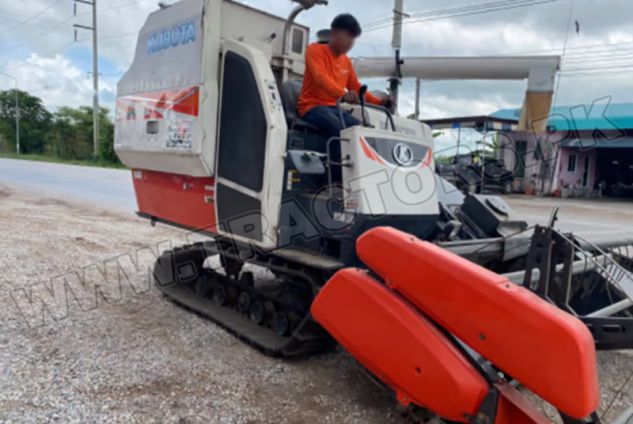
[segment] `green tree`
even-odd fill
[[[100,122],[100,130],[99,137],[100,141],[99,146],[99,159],[112,163],[120,163],[119,159],[114,150],[114,126],[107,109],[101,107]]]
[[[55,111],[53,125],[49,135],[48,153],[54,156],[65,159],[90,159],[92,156],[92,112],[90,108],[86,107],[81,107],[77,109],[69,107],[62,107]]]
[[[26,92],[19,90],[9,90],[5,91],[0,91],[0,139],[4,142],[0,145],[3,150],[15,151],[16,141],[16,92],[18,97],[20,124],[20,144],[22,153],[42,153],[45,147],[46,137],[51,125],[52,115],[43,105],[41,99]]]
[[[54,121],[49,139],[48,152],[60,158],[85,160],[93,158],[93,108],[86,106],[82,106],[78,108],[62,107],[54,114]],[[114,127],[107,108],[100,108],[100,130],[98,159],[113,163],[119,163],[114,150]]]

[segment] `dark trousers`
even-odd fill
[[[338,108],[329,106],[318,106],[311,109],[303,116],[303,120],[319,128],[321,132],[329,138],[334,137],[339,137],[340,133],[343,128]],[[342,112],[343,120],[345,124],[345,128],[355,126],[360,124],[360,121],[347,112]]]
[[[348,112],[341,112],[337,107],[323,106],[317,106],[307,112],[302,119],[307,122],[319,128],[320,132],[325,135],[329,139],[333,137],[339,137],[342,129],[358,125],[360,125],[360,121],[355,118]],[[339,141],[333,141],[330,145],[330,159],[334,162],[341,162],[341,147]],[[334,165],[331,170],[333,183],[339,185],[342,181],[342,170],[340,165]],[[344,123],[344,127],[341,119],[341,113]]]

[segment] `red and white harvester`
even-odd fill
[[[506,204],[496,196],[462,194],[435,174],[433,134],[428,126],[373,105],[340,105],[357,116],[364,124],[342,130],[340,137],[328,139],[297,116],[296,106],[310,29],[294,22],[297,15],[325,0],[301,0],[287,20],[229,0],[185,0],[151,13],[139,36],[134,61],[118,85],[115,149],[122,162],[131,168],[140,217],[208,235],[208,240],[162,253],[153,268],[157,287],[176,302],[206,316],[247,343],[268,354],[286,357],[327,351],[338,342],[422,421],[514,424],[550,422],[526,400],[518,387],[526,387],[559,410],[565,423],[598,423],[599,392],[595,349],[633,348],[631,256],[627,248],[631,240],[590,241],[554,230],[555,213],[548,225],[529,228],[525,222],[513,220]],[[399,58],[367,58],[355,62],[361,76],[393,78],[419,77],[527,79],[523,121],[549,110],[553,83],[558,64],[557,57],[471,58]],[[219,269],[209,266],[211,256],[219,258]]]

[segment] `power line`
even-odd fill
[[[633,74],[633,64],[630,63],[618,65],[616,64],[604,66],[590,67],[580,68],[568,70],[561,73],[563,76],[567,76],[571,75],[592,73],[609,72],[616,70],[623,72],[628,72]]]
[[[63,44],[59,46],[45,51],[38,54],[43,56],[55,54],[60,52],[74,45],[81,44],[91,40],[88,39],[82,39],[84,40],[71,41]],[[135,32],[123,33],[114,35],[100,38],[100,42],[105,41],[138,35],[138,31],[133,31]],[[25,67],[31,65],[29,62],[23,62],[23,63],[16,65],[4,68],[5,71],[9,71]]]
[[[24,24],[20,25],[18,29],[15,29],[14,33],[20,31],[31,31],[33,30],[42,32],[42,31],[46,32],[49,29],[42,27],[42,25],[38,23],[32,23],[30,24]],[[0,20],[9,21],[10,23],[14,23],[19,22],[18,20],[14,19],[7,18],[3,16],[0,16]],[[52,30],[51,32],[60,33],[62,32],[57,30]],[[6,29],[2,29],[3,32]]]
[[[629,63],[630,64],[615,65],[611,65],[607,64],[604,66],[583,67],[570,69],[571,70],[565,72],[573,73],[577,72],[596,71],[606,70],[619,69],[627,70],[633,74],[633,64]]]
[[[613,68],[624,68],[633,71],[633,49],[621,50],[621,54],[614,55],[613,53],[607,51],[596,54],[587,53],[574,56],[570,58],[565,58],[564,63],[564,68],[562,74],[568,75],[574,72],[582,72],[596,70],[605,70]]]
[[[629,43],[624,43],[617,45],[606,44],[602,46],[593,45],[585,47],[586,46],[571,46],[567,48],[568,53],[566,57],[581,57],[588,56],[590,57],[601,54],[608,54],[623,51],[631,51],[631,47],[617,47],[619,46],[626,45],[633,46],[633,42]],[[541,53],[550,52],[562,52],[562,47],[557,49],[541,50],[518,52],[514,52],[511,54]]]
[[[51,29],[56,29],[69,22],[75,17],[72,16],[60,22],[49,30],[49,31],[39,35],[30,38],[18,44],[9,47],[1,50],[3,54],[9,51],[12,51],[26,45],[30,44],[31,42],[39,39],[50,33]]]
[[[505,0],[455,8],[442,9],[434,11],[422,12],[415,14],[411,14],[409,18],[405,19],[404,24],[429,21],[482,14],[505,10],[508,10],[533,6],[561,1],[562,0]],[[386,27],[391,26],[393,22],[384,20],[373,24],[369,24],[365,31],[369,32]]]
[[[98,8],[97,10],[99,14],[106,12],[107,12],[124,8],[129,6],[138,5],[144,3],[150,2],[155,2],[155,0],[135,0],[124,3],[115,5],[110,7],[102,8]],[[88,13],[84,13],[83,15],[85,15],[90,14]],[[83,16],[81,15],[83,14],[79,14],[76,16]]]
[[[46,7],[28,18],[22,21],[20,21],[15,25],[11,27],[2,29],[1,28],[0,33],[6,32],[20,27],[25,24],[32,21],[42,15],[53,7],[58,4],[64,0],[55,0]]]
[[[627,78],[631,74],[630,70],[611,70],[613,71],[590,72],[582,72],[567,74],[563,74],[565,78],[583,78],[587,79],[594,78],[594,79],[599,78],[602,80],[607,76],[611,78],[616,78],[620,77],[623,78]]]
[[[625,45],[633,45],[633,41],[626,41],[628,42],[609,43],[605,43],[593,44],[577,46],[570,46],[569,45],[568,50],[588,49],[596,49],[596,48],[600,49],[613,47]]]
[[[570,24],[573,13],[573,3],[567,21],[566,41],[561,49],[538,50],[532,52],[547,52],[563,50],[564,63],[576,66],[568,66],[565,72],[561,72],[561,75],[578,75],[605,70],[613,71],[614,68],[623,69],[633,69],[628,62],[633,58],[626,53],[633,53],[633,49],[622,49],[617,47],[633,44],[633,42],[609,43],[580,46],[568,46]],[[488,13],[492,11],[512,9],[554,2],[559,0],[550,1],[544,0],[516,0],[512,2],[490,2],[474,5],[413,14],[409,18],[406,23],[425,21],[475,14]],[[390,19],[384,19],[371,25],[368,30],[373,30],[390,25]],[[612,56],[617,52],[623,52],[618,56]],[[593,63],[594,66],[581,66]],[[571,54],[566,52],[572,50]]]
[[[617,60],[623,58],[631,57],[631,54],[633,54],[633,49],[628,49],[620,52],[606,52],[594,54],[571,55],[564,59],[566,64],[571,64],[587,62],[604,61]]]
[[[571,46],[567,47],[566,61],[570,59],[577,60],[575,59],[602,57],[605,55],[611,55],[615,53],[633,53],[633,41],[626,41],[628,42],[610,43],[605,43]],[[517,55],[536,54],[541,53],[560,54],[562,47],[557,48],[534,50],[513,51],[505,53],[502,55],[512,57]],[[619,47],[621,46],[632,46],[629,48]],[[569,50],[580,50],[578,51],[569,52]]]
[[[18,44],[14,45],[2,50],[1,52],[4,53],[8,52],[29,44],[33,41],[40,39],[50,33],[54,30],[71,21],[76,16],[70,16],[70,17],[62,21],[51,27],[45,32],[30,38]],[[135,0],[137,1],[132,1],[110,7],[102,8],[98,9],[98,13],[102,13],[109,12],[123,8],[132,5],[144,3],[156,0]],[[90,15],[92,14],[90,12],[86,12],[75,15],[78,17]]]
[[[425,22],[458,17],[472,16],[477,15],[500,11],[528,7],[550,3],[557,2],[561,0],[541,0],[539,1],[534,1],[522,4],[513,5],[507,6],[499,6],[499,7],[473,11],[472,12],[453,14],[454,15],[441,16],[425,18],[415,18],[410,20],[406,22],[407,24],[412,23]]]
[[[568,72],[583,71],[589,69],[606,69],[614,67],[629,67],[633,73],[633,59],[622,59],[618,61],[606,61],[594,63],[589,62],[585,64],[577,64],[576,66],[564,68],[564,70]]]
[[[633,48],[629,49],[618,49],[617,46],[633,46],[633,41],[626,41],[628,42],[610,43],[602,43],[573,46],[569,46],[566,50],[585,50],[587,51],[582,51],[567,53],[566,57],[576,57],[589,56],[600,53],[607,54],[611,52],[624,51],[633,51]],[[541,53],[560,54],[562,50],[562,46],[558,48],[543,49],[537,50],[532,50],[510,51],[505,53],[504,56],[512,57],[517,55],[536,54]],[[593,50],[594,49],[600,50],[594,53],[588,50]]]
[[[604,75],[622,75],[626,74],[627,76],[631,74],[631,69],[625,70],[615,70],[611,71],[591,72],[564,73],[562,74],[567,78],[582,77],[586,78],[591,76],[604,77]]]
[[[413,17],[430,16],[444,14],[450,12],[455,12],[464,11],[488,7],[495,4],[506,4],[509,2],[523,1],[527,0],[503,0],[499,1],[484,3],[473,3],[466,5],[457,7],[433,10],[431,11],[421,11],[415,12],[408,14],[409,18]],[[374,22],[369,23],[364,26],[365,28],[379,25],[383,25],[389,26],[392,24],[393,18],[389,17],[390,18],[384,18]]]

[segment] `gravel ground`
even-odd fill
[[[395,411],[393,399],[369,381],[362,370],[343,351],[305,360],[283,361],[265,357],[219,329],[212,323],[165,300],[149,285],[148,268],[154,259],[147,247],[157,249],[185,243],[183,232],[164,227],[151,228],[147,222],[82,205],[28,195],[0,186],[0,423],[82,422],[231,423],[394,423],[404,422]],[[604,409],[613,401],[608,418],[633,403],[632,354],[624,352],[600,353],[599,364]],[[42,309],[42,298],[48,306]]]

